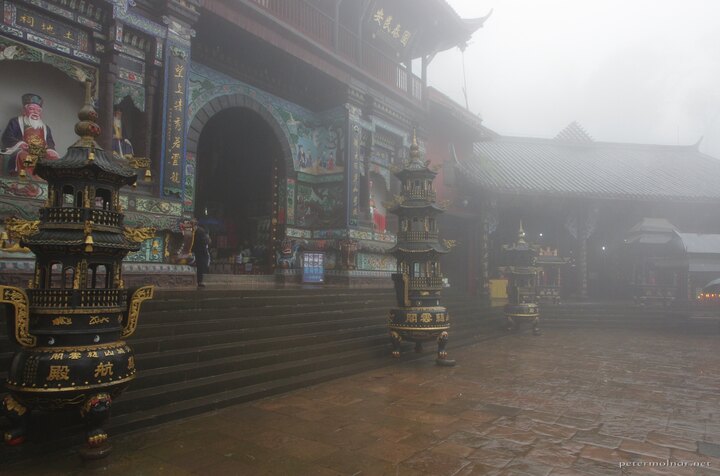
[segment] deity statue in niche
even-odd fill
[[[123,133],[123,110],[116,106],[114,109],[113,124],[113,135],[112,146],[113,154],[121,158],[131,161],[134,156],[134,152],[132,144],[128,138]]]
[[[46,158],[55,161],[59,156],[54,149],[55,145],[50,128],[42,120],[43,100],[38,94],[28,93],[22,96],[23,111],[21,115],[10,119],[3,133],[0,143],[1,147],[0,152],[9,157],[8,169],[11,175],[25,176],[27,172],[32,174],[36,163],[39,158]]]
[[[123,100],[116,104],[113,108],[112,149],[112,153],[115,158],[123,159],[127,161],[131,167],[138,169],[147,169],[145,173],[145,179],[148,180],[150,176],[150,170],[151,165],[150,160],[146,156],[147,145],[144,141],[142,135],[142,129],[144,122],[144,113],[137,108],[130,97],[126,96]]]

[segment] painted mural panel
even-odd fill
[[[183,199],[183,210],[188,213],[192,213],[194,208],[195,190],[196,164],[196,157],[194,153],[186,152],[185,171],[185,191]]]
[[[182,212],[182,206],[178,203],[140,197],[135,198],[135,209],[138,211],[152,213],[180,216]]]
[[[129,262],[154,262],[159,263],[163,262],[163,252],[164,248],[163,239],[160,237],[156,237],[146,240],[141,243],[141,248],[136,252],[132,252],[127,255],[124,261]]]
[[[22,198],[26,198],[39,199],[43,200],[47,198],[47,185],[45,182],[33,181],[26,181],[0,178],[0,195]]]
[[[281,111],[281,115],[286,119],[291,140],[295,145],[295,153],[293,159],[294,170],[308,174],[320,175],[325,174],[335,174],[344,172],[346,152],[344,130],[345,126],[344,109],[338,109],[324,115],[321,122],[311,119],[294,118],[290,112]]]
[[[295,224],[295,203],[296,187],[295,180],[291,178],[287,178],[286,195],[286,222],[289,226]]]
[[[296,209],[295,224],[299,226],[322,228],[336,227],[344,225],[345,218],[344,213],[343,199],[344,191],[342,185],[311,184],[297,183],[296,198]]]
[[[396,261],[394,257],[390,255],[370,253],[358,253],[357,258],[357,265],[359,270],[395,271],[396,271]]]

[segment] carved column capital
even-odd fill
[[[171,30],[175,25],[171,24],[172,20],[185,24],[185,27],[191,27],[198,21],[200,14],[201,0],[165,0],[165,14],[163,17],[163,21]],[[188,33],[176,30],[177,33]],[[194,36],[194,30],[190,36]]]

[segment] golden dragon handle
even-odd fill
[[[22,346],[27,347],[35,347],[37,343],[36,337],[30,334],[29,323],[29,300],[26,293],[22,289],[10,286],[0,285],[0,303],[10,304],[14,307],[15,337],[16,341]]]
[[[125,338],[130,336],[135,332],[139,316],[141,306],[143,301],[153,298],[154,286],[144,286],[136,289],[132,294],[128,308],[128,313],[124,329],[123,327],[122,337]]]

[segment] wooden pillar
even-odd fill
[[[106,45],[106,51],[105,60],[100,69],[100,77],[98,83],[98,99],[99,113],[98,124],[101,128],[101,134],[99,138],[100,146],[106,150],[112,152],[112,144],[113,126],[114,86],[118,76],[117,55],[115,52],[115,44],[122,44],[122,24],[116,22],[111,28],[114,33]]]
[[[597,210],[592,204],[582,203],[573,213],[566,222],[565,227],[571,235],[575,238],[576,246],[577,281],[579,282],[579,286],[578,293],[581,298],[587,298],[588,294],[587,284],[588,268],[588,261],[587,263],[588,252],[587,247],[588,239],[593,233],[597,216]]]
[[[480,297],[484,302],[489,303],[490,298],[489,281],[489,222],[485,212],[483,211],[480,222],[480,260],[479,264],[480,268]]]
[[[157,149],[159,140],[155,140],[154,127],[156,123],[155,112],[155,107],[157,84],[157,72],[151,61],[146,62],[146,78],[147,84],[146,88],[145,111],[145,155],[150,161],[150,165],[149,169],[153,175],[153,179],[158,176],[160,168],[158,163],[160,154]]]
[[[335,0],[334,16],[334,20],[333,41],[333,45],[336,52],[338,51],[339,43],[340,14],[340,5],[343,0]]]
[[[587,237],[583,234],[579,232],[577,239],[577,258],[580,287],[579,291],[580,297],[584,299],[588,297],[587,280],[588,269],[587,268]]]
[[[466,291],[467,295],[471,296],[475,296],[477,293],[478,279],[477,258],[478,238],[477,227],[475,223],[471,221],[465,229],[465,240],[468,245],[466,249]]]

